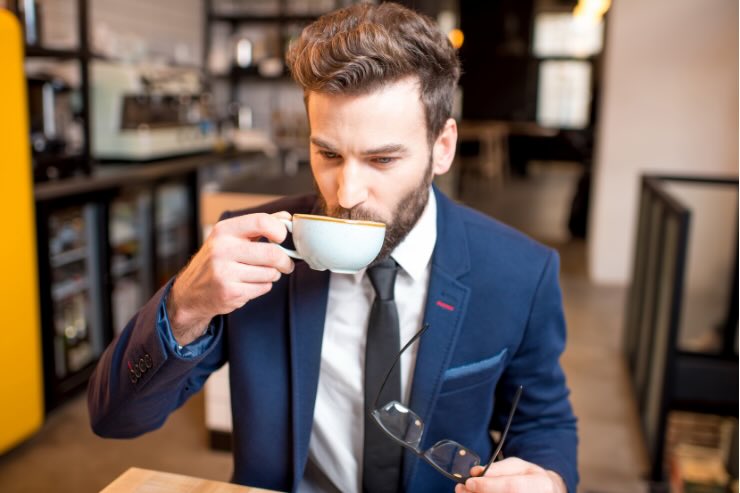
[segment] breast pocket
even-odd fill
[[[508,353],[508,348],[505,348],[493,356],[471,363],[451,368],[444,373],[440,395],[448,394],[465,390],[469,388],[488,383],[495,379],[499,378],[503,371]]]

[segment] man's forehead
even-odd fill
[[[375,84],[366,89],[360,90],[348,90],[342,93],[318,91],[308,89],[304,90],[304,101],[308,109],[311,100],[316,98],[338,102],[349,102],[363,99],[367,99],[402,93],[407,98],[411,100],[416,100],[421,104],[420,92],[421,88],[419,79],[415,76],[410,76],[401,79],[390,81],[375,85]]]

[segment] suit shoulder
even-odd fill
[[[251,208],[230,211],[226,211],[221,215],[220,220],[226,219],[243,215],[258,213],[265,213],[270,214],[281,211],[287,211],[291,213],[310,213],[314,208],[316,201],[316,194],[307,194],[303,195],[285,197]]]

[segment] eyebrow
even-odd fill
[[[388,144],[379,147],[362,151],[361,154],[364,155],[390,154],[397,153],[408,153],[408,148],[402,144]],[[316,137],[311,137],[310,141],[315,145],[323,148],[332,152],[337,152],[337,150],[330,144]]]

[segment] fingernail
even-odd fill
[[[465,484],[465,488],[470,491],[473,492],[475,492],[476,491],[475,486],[476,486],[476,482],[473,480],[467,480]]]

